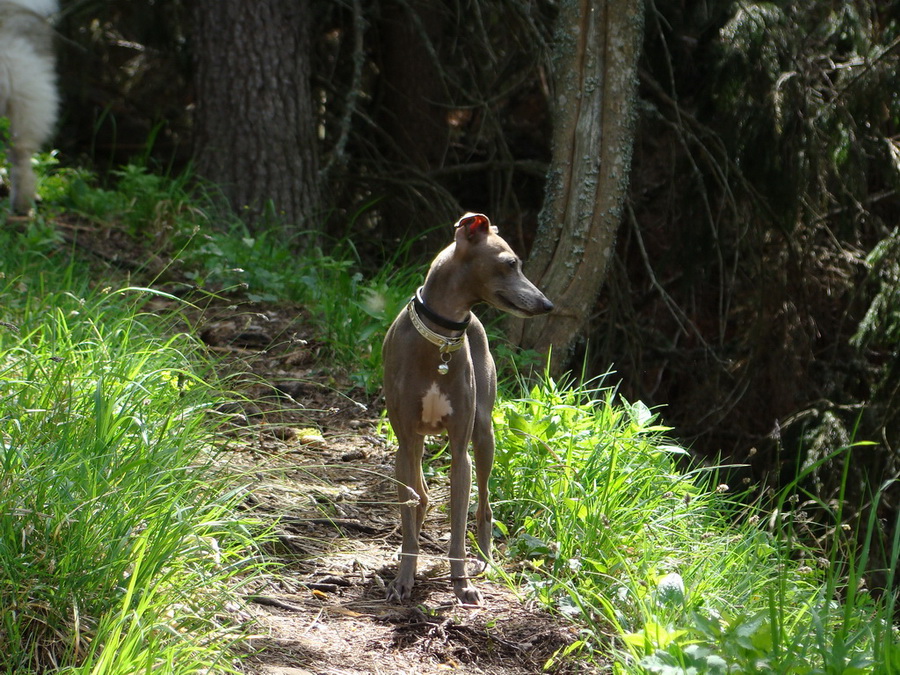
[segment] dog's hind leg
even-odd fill
[[[476,318],[468,332],[473,364],[475,364],[476,400],[472,437],[472,441],[478,497],[476,513],[478,556],[486,565],[491,559],[493,516],[489,498],[489,480],[494,460],[495,442],[492,421],[492,413],[496,396],[496,368],[490,352],[486,335],[480,322]]]
[[[36,193],[36,178],[31,159],[44,143],[50,139],[56,122],[59,103],[59,96],[56,88],[53,59],[50,50],[52,35],[48,26],[40,22],[41,31],[46,31],[46,45],[38,49],[23,37],[13,37],[3,46],[7,52],[4,66],[7,83],[6,89],[5,113],[10,122],[9,155],[11,167],[11,207],[14,212],[27,213],[31,208]]]

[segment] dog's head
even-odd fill
[[[554,305],[540,290],[525,277],[522,271],[522,262],[509,245],[498,233],[498,228],[492,225],[487,216],[477,213],[466,213],[455,225],[456,230],[454,255],[463,267],[472,290],[480,300],[508,313],[525,318],[544,314],[553,310]]]

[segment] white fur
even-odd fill
[[[453,414],[453,409],[449,398],[440,389],[436,381],[431,386],[425,393],[422,400],[422,422],[429,426],[437,426],[444,418]]]
[[[59,102],[53,54],[46,47],[50,28],[39,24],[44,20],[28,13],[33,13],[45,17],[56,12],[56,0],[0,0],[0,116],[8,117],[10,124],[10,138],[9,157],[11,165],[11,205],[14,211],[27,212],[34,197],[35,178],[31,163],[32,156],[50,139],[56,123]]]
[[[38,14],[46,18],[57,12],[58,6],[57,0],[3,0],[8,4],[15,5]]]

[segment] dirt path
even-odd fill
[[[273,564],[270,576],[248,592],[245,611],[257,622],[260,635],[252,644],[257,651],[244,664],[246,672],[261,675],[431,674],[449,671],[477,674],[515,675],[540,672],[553,655],[576,639],[576,629],[519,599],[502,584],[483,579],[478,581],[487,601],[483,608],[461,608],[452,596],[445,559],[448,540],[446,473],[438,468],[429,480],[433,507],[426,521],[422,558],[412,603],[401,606],[384,601],[384,588],[397,571],[395,555],[400,542],[393,473],[393,451],[378,432],[379,400],[352,399],[337,392],[346,390],[330,370],[322,368],[314,335],[304,334],[302,317],[283,308],[246,307],[237,314],[234,307],[211,309],[196,318],[202,340],[244,372],[254,374],[245,390],[249,403],[231,403],[236,416],[227,455],[230,469],[251,478],[246,505],[253,513],[276,524],[277,542],[270,552]],[[551,668],[556,673],[592,672],[571,660]]]
[[[443,513],[433,513],[426,534],[425,555],[413,603],[403,606],[386,603],[383,588],[396,571],[394,556],[400,541],[390,499],[394,488],[388,479],[390,452],[372,446],[364,459],[344,460],[350,439],[343,438],[337,451],[300,452],[284,458],[294,461],[277,480],[262,480],[252,492],[253,509],[262,514],[278,512],[282,519],[278,527],[279,544],[271,554],[277,565],[267,582],[254,589],[247,606],[265,633],[253,646],[261,650],[248,661],[248,672],[270,675],[445,672],[515,674],[540,672],[547,659],[574,638],[572,633],[541,612],[524,606],[504,587],[482,580],[480,584],[488,602],[484,608],[468,609],[458,606],[449,588],[448,570],[441,551],[445,550]],[[435,489],[435,498],[443,501],[445,489]]]

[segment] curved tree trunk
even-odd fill
[[[553,347],[553,372],[563,370],[573,345],[585,326],[604,280],[614,246],[628,184],[635,116],[637,62],[642,39],[643,7],[641,0],[575,0],[562,3],[556,31],[553,157],[547,180],[546,195],[537,236],[524,271],[558,307],[550,316],[526,320],[511,320],[508,325],[510,339],[522,347],[545,353]]]
[[[194,11],[196,112],[194,153],[198,174],[220,188],[232,207],[250,225],[270,216],[300,228],[314,228],[320,211],[314,111],[310,82],[309,3],[289,0],[197,0]]]

